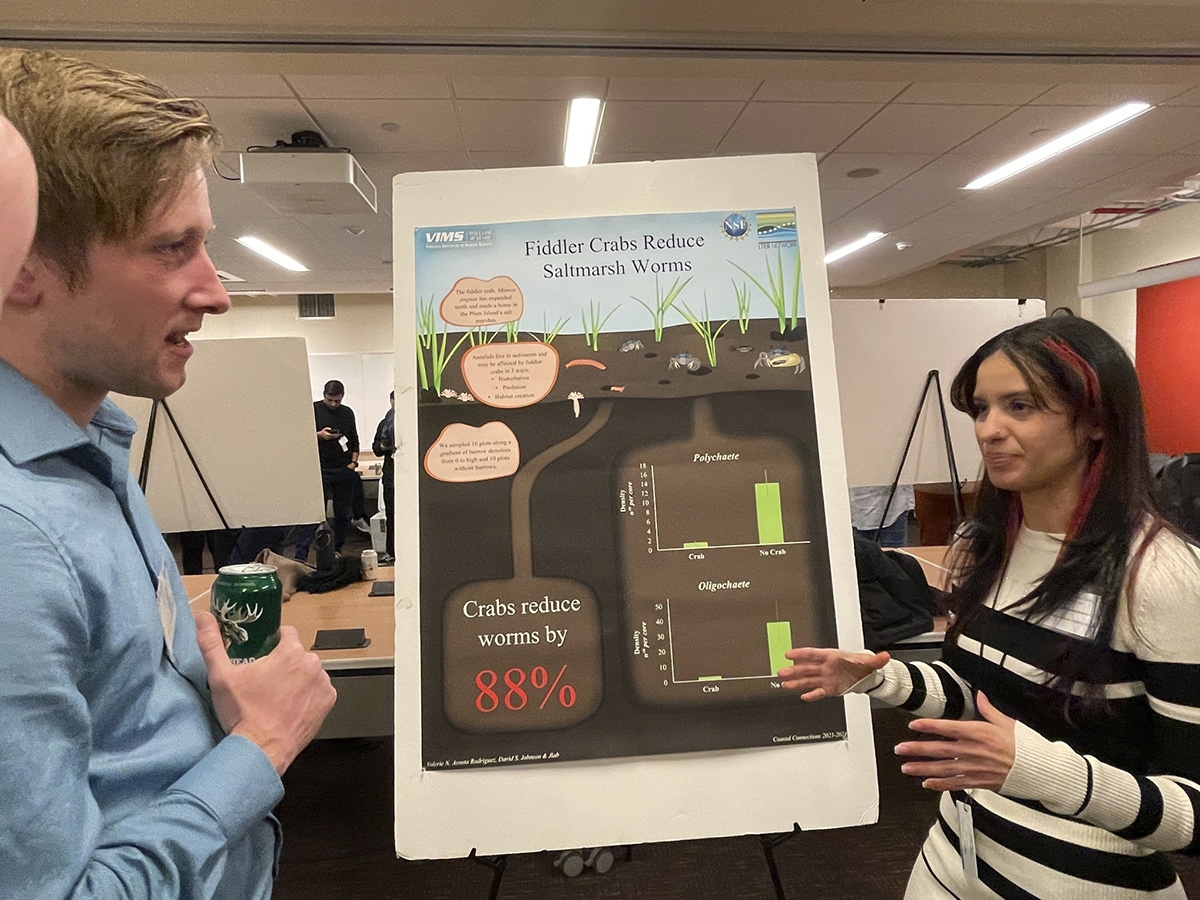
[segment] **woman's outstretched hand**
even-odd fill
[[[862,679],[886,665],[890,658],[889,653],[851,652],[834,649],[812,648],[799,648],[788,651],[785,655],[794,664],[779,670],[778,675],[784,688],[803,691],[800,698],[808,702],[842,695]]]
[[[1015,759],[1015,720],[996,710],[984,694],[977,692],[976,707],[981,721],[960,721],[929,719],[916,719],[909,724],[909,728],[931,739],[906,741],[895,746],[895,754],[911,759],[900,767],[905,774],[922,777],[922,787],[936,791],[984,788],[998,792],[1007,778]]]

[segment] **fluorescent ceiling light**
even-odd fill
[[[257,237],[248,235],[236,238],[237,242],[265,258],[290,271],[297,272],[305,272],[310,270],[306,267],[291,257]]]
[[[873,243],[886,236],[886,232],[872,231],[854,241],[827,253],[823,261],[828,265]]]
[[[1004,180],[1128,121],[1153,108],[1151,104],[1139,101],[1125,104],[1079,127],[1056,138],[981,176],[965,186],[968,191],[985,188]]]
[[[602,103],[598,98],[581,97],[571,100],[569,108],[564,149],[564,166],[575,167],[588,165],[592,161],[602,113]]]

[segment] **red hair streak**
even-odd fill
[[[1078,376],[1083,384],[1085,399],[1090,412],[1098,412],[1100,404],[1100,393],[1099,380],[1092,366],[1088,363],[1071,347],[1061,340],[1050,338],[1045,341],[1045,346]],[[1104,451],[1102,446],[1089,465],[1081,481],[1080,496],[1069,523],[1063,550],[1086,519],[1098,490],[1104,463]]]

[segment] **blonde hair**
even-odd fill
[[[33,249],[58,267],[69,286],[77,288],[87,281],[87,252],[93,242],[123,242],[136,238],[160,204],[173,200],[191,172],[210,163],[218,144],[218,134],[203,106],[196,101],[177,97],[147,78],[49,52],[0,48],[0,110],[26,138],[34,157],[39,181],[39,213]]]

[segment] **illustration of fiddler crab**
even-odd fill
[[[621,352],[629,352],[644,349],[644,345],[640,340],[632,339],[624,342],[620,345],[619,350]]]
[[[680,368],[685,369],[690,372],[698,371],[702,365],[701,360],[689,352],[683,351],[670,358],[668,365],[669,368]]]
[[[241,644],[246,642],[249,638],[247,631],[240,626],[255,622],[260,618],[263,612],[262,608],[258,606],[247,608],[240,607],[228,602],[223,602],[212,610],[218,620],[222,636],[232,644]]]
[[[772,350],[761,352],[754,365],[754,369],[761,365],[771,368],[781,368],[794,367],[794,373],[798,373],[805,368],[805,361],[798,353],[782,348],[772,348]]]

